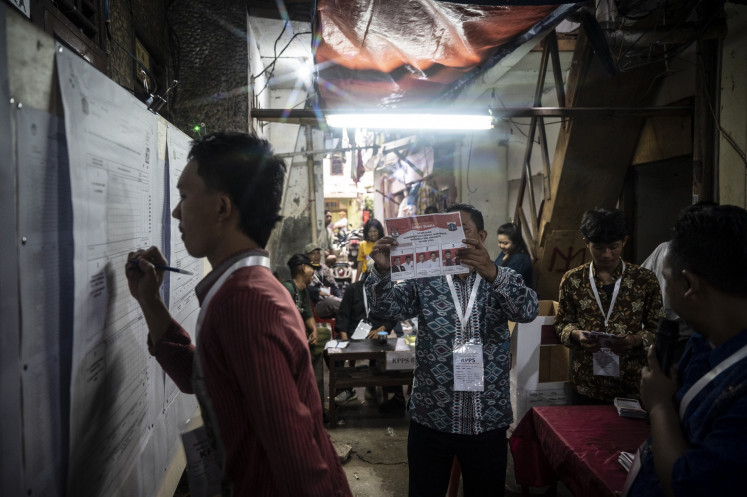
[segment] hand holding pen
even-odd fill
[[[125,272],[130,293],[137,301],[140,306],[148,328],[150,340],[153,344],[157,343],[168,329],[173,319],[162,297],[160,289],[162,283],[165,270],[160,270],[156,268],[169,266],[166,260],[157,247],[153,247],[128,253],[125,265]]]
[[[187,275],[193,275],[194,273],[183,269],[164,265],[152,263],[156,270],[163,271],[167,271],[174,272]],[[130,259],[127,264],[132,264],[136,265],[139,263],[138,259]]]
[[[125,270],[131,295],[143,306],[161,301],[160,291],[160,287],[162,283],[164,271],[157,268],[160,267],[167,267],[168,263],[157,247],[153,246],[147,249],[128,253]]]

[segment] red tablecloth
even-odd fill
[[[627,473],[618,462],[619,451],[634,452],[648,436],[650,427],[645,420],[625,418],[618,415],[614,406],[548,406],[532,408],[522,419],[511,436],[509,442],[514,460],[516,480],[519,485],[541,487],[558,480],[562,481],[576,497],[596,497],[603,496],[614,497],[615,492],[622,489]]]

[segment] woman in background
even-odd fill
[[[500,226],[497,232],[498,242],[501,252],[495,261],[496,265],[512,269],[523,277],[525,285],[530,288],[534,289],[533,272],[533,264],[526,245],[523,239],[519,227],[515,224],[511,223],[507,223]]]
[[[377,220],[372,218],[364,225],[363,232],[364,241],[360,243],[357,259],[358,263],[357,268],[357,272],[355,277],[355,281],[359,281],[368,268],[368,257],[375,243],[384,236],[384,229],[381,223]]]

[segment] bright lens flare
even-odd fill
[[[336,128],[396,129],[441,130],[486,130],[492,128],[492,117],[488,115],[429,114],[404,114],[390,113],[388,114],[329,114],[325,117],[328,126]]]

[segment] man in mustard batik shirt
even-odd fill
[[[567,272],[560,282],[559,305],[555,326],[562,343],[571,349],[571,364],[570,379],[574,404],[612,403],[615,397],[638,397],[641,369],[646,363],[646,350],[653,342],[658,321],[663,315],[661,292],[657,278],[651,271],[623,261],[620,255],[628,238],[623,211],[597,209],[587,211],[583,216],[580,230],[592,257],[592,261]],[[609,334],[602,337],[594,332]]]

